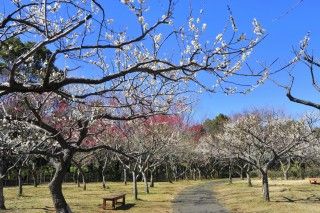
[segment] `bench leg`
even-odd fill
[[[125,205],[125,196],[123,196],[123,200],[122,204]]]
[[[105,211],[106,207],[106,200],[103,199],[103,203],[102,207]]]
[[[112,203],[112,208],[115,209],[115,202],[116,202],[113,198]]]

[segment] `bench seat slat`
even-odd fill
[[[126,195],[127,194],[118,194],[116,195],[109,195],[103,198],[104,199],[119,199]]]

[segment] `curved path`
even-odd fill
[[[173,204],[173,212],[176,213],[226,213],[228,212],[225,208],[220,205],[213,195],[213,190],[212,190],[215,183],[213,182],[206,182],[208,183],[201,184],[196,186],[188,187],[178,194],[176,198],[174,199]]]

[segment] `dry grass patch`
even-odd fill
[[[63,189],[66,199],[74,213],[117,212],[172,212],[171,206],[171,202],[177,194],[186,187],[198,184],[200,184],[200,181],[180,181],[172,184],[165,182],[155,183],[155,187],[150,189],[150,194],[143,193],[143,184],[139,182],[138,186],[140,192],[138,201],[134,201],[131,192],[131,186],[129,183],[126,187],[123,183],[109,183],[109,189],[103,190],[103,189],[100,183],[88,183],[86,192],[81,189],[83,188],[79,188],[74,184],[64,184]],[[6,206],[9,210],[4,212],[26,212],[31,213],[54,212],[53,206],[47,185],[41,185],[36,188],[32,186],[24,186],[24,192],[22,197],[17,197],[16,194],[17,188],[15,187],[5,188]],[[101,209],[102,197],[109,193],[119,193],[121,192],[127,193],[126,200],[127,204],[124,209],[118,209],[115,211],[110,211],[111,207],[111,202],[107,203],[107,210],[105,211]]]
[[[263,201],[262,196],[261,180],[253,180],[253,187],[248,187],[245,181],[236,180],[233,184],[223,183],[219,185],[215,185],[213,189],[218,200],[232,212],[260,213],[265,212],[290,213],[313,212],[313,213],[320,212],[320,185],[312,185],[306,180],[291,180],[287,181],[279,180],[270,180],[269,184],[270,186],[270,192],[271,202],[268,203]]]

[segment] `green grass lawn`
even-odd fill
[[[128,210],[123,210],[119,209],[115,212],[172,212],[171,206],[171,202],[174,198],[176,194],[186,187],[200,183],[200,181],[179,181],[172,184],[165,182],[155,183],[155,187],[150,189],[150,195],[143,192],[143,184],[139,182],[139,200],[134,202],[131,193],[131,185],[129,182],[126,186],[122,183],[109,182],[109,189],[103,190],[101,183],[88,183],[86,192],[76,186],[76,184],[64,184],[63,189],[65,197],[71,208],[74,212],[92,213],[90,212],[105,212],[107,211],[101,209],[102,197],[110,193],[117,193],[122,192],[127,193],[126,200]],[[41,185],[36,188],[32,186],[24,186],[23,197],[16,197],[17,188],[13,187],[5,188],[6,206],[9,210],[4,212],[22,212],[26,213],[49,212],[54,212],[53,206],[47,185]],[[109,209],[111,209],[111,202],[107,203]],[[107,212],[113,212],[109,210]]]
[[[287,181],[281,180],[270,180],[270,194],[271,202],[267,203],[263,201],[262,196],[261,180],[253,180],[253,187],[247,187],[246,182],[238,180],[231,184],[223,183],[219,185],[215,185],[213,190],[220,203],[232,212],[260,213],[264,212],[285,213],[310,213],[320,212],[320,185],[312,185],[306,180],[291,180]]]

